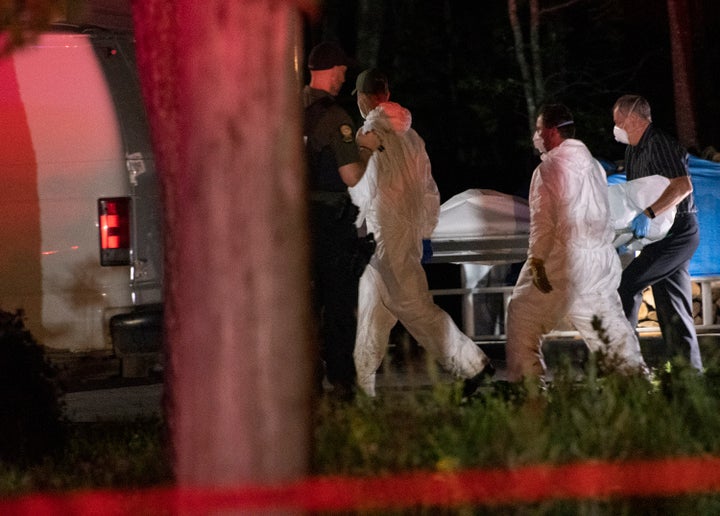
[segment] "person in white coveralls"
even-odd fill
[[[542,108],[538,117],[533,143],[540,152],[542,161],[533,174],[529,193],[530,225],[528,256],[513,291],[508,307],[506,352],[508,381],[516,382],[525,379],[539,379],[542,383],[546,370],[542,350],[542,340],[566,315],[578,331],[591,351],[603,353],[609,365],[624,373],[647,373],[636,334],[625,316],[617,289],[620,282],[621,264],[613,243],[614,235],[609,216],[608,189],[605,172],[582,142],[574,138],[575,127],[571,112],[563,104],[552,104]]]
[[[369,396],[375,396],[375,376],[386,353],[392,328],[399,320],[410,334],[448,371],[458,378],[465,379],[463,394],[469,396],[494,369],[489,359],[473,341],[460,331],[449,315],[434,303],[421,262],[423,255],[423,240],[429,239],[438,220],[439,208],[439,194],[431,173],[430,161],[423,140],[411,127],[411,113],[397,103],[389,102],[388,78],[375,68],[361,72],[356,81],[357,104],[365,122],[358,132],[367,143],[359,149],[369,160],[364,178],[349,191],[360,212],[358,224],[366,223],[368,232],[374,233],[377,247],[360,280],[358,308],[358,324],[354,355],[358,387]]]

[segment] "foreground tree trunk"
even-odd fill
[[[312,357],[310,352],[305,200],[298,76],[294,67],[300,22],[294,4],[288,0],[134,0],[133,7],[140,73],[152,127],[154,148],[162,178],[166,218],[165,258],[166,270],[165,326],[168,363],[166,386],[168,423],[174,448],[175,471],[179,486],[287,481],[305,475],[309,466]]]
[[[694,85],[692,79],[694,68],[692,64],[691,15],[687,0],[667,0],[668,16],[670,33],[672,62],[677,135],[679,140],[685,147],[698,150],[698,143],[694,96]]]

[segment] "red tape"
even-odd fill
[[[473,470],[454,472],[414,472],[392,476],[367,478],[345,477],[316,477],[283,486],[247,486],[233,489],[209,488],[160,488],[132,491],[96,491],[61,494],[38,494],[0,502],[0,514],[44,516],[89,514],[115,516],[129,515],[200,514],[222,510],[297,509],[311,511],[325,511],[411,508],[418,506],[499,505],[537,502],[555,499],[600,499],[630,497],[670,496],[720,492],[720,457],[697,457],[615,463],[595,461],[555,466],[546,465],[528,466],[515,469]]]

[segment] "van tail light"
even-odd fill
[[[118,197],[116,198],[102,198],[98,200],[98,209],[100,240],[100,261],[102,266],[130,265],[130,197]]]

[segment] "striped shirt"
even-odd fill
[[[625,166],[627,179],[630,180],[657,174],[671,179],[676,177],[689,176],[688,159],[688,152],[675,140],[650,123],[637,145],[628,145],[625,154]],[[680,202],[677,207],[677,214],[697,212],[692,192]]]

